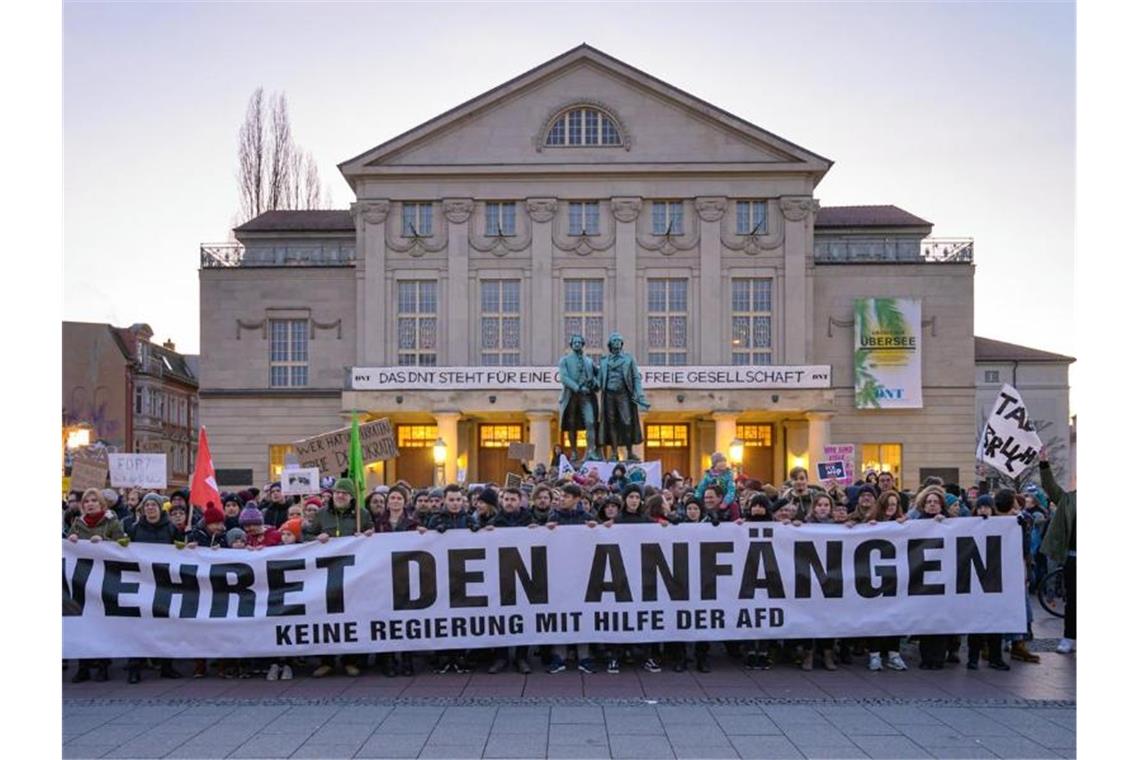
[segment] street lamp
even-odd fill
[[[67,430],[65,447],[69,452],[90,445],[91,429],[85,426],[79,426]]]
[[[433,458],[435,467],[434,482],[435,486],[444,486],[444,470],[447,454],[447,447],[442,438],[438,438],[433,445]]]
[[[737,476],[740,474],[740,468],[743,460],[744,448],[744,443],[738,438],[734,438],[728,447],[729,460]]]

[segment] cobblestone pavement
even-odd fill
[[[903,647],[910,671],[869,672],[864,656],[832,673],[819,669],[807,673],[787,663],[766,671],[749,671],[725,656],[714,657],[712,673],[647,673],[627,664],[619,675],[565,673],[438,675],[424,672],[410,678],[385,678],[373,669],[354,679],[339,675],[317,680],[300,673],[293,681],[198,679],[161,680],[156,671],[145,671],[141,684],[128,685],[120,662],[107,683],[69,684],[71,670],[63,672],[63,758],[533,758],[1072,758],[1076,747],[1076,658],[1053,653],[1061,622],[1037,610],[1034,629],[1039,638],[1029,647],[1042,655],[1040,665],[1014,662],[1009,673],[952,665],[941,671],[920,671],[915,646]]]

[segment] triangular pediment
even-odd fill
[[[526,166],[541,169],[661,165],[754,166],[759,170],[806,172],[822,176],[832,162],[584,44],[340,165],[347,179],[416,169]],[[580,104],[612,115],[623,140],[621,146],[548,147],[544,141],[550,121],[566,108]]]

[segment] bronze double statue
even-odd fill
[[[611,461],[618,461],[619,447],[624,446],[626,450],[626,461],[639,461],[631,447],[643,442],[639,411],[648,411],[650,405],[643,391],[639,369],[633,357],[623,351],[624,339],[615,330],[607,342],[608,354],[602,357],[598,367],[583,353],[585,342],[581,335],[574,334],[570,340],[571,351],[560,360],[559,373],[563,389],[560,401],[560,429],[569,434],[571,459],[578,463],[577,431],[586,430],[587,444],[584,459],[602,459],[598,446],[608,449]],[[599,391],[601,395],[600,406],[595,394]]]

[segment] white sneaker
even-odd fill
[[[1069,654],[1075,652],[1075,639],[1061,638],[1057,646],[1055,651],[1060,654]]]
[[[898,652],[889,652],[887,666],[890,669],[898,671],[903,671],[907,670],[907,665]]]
[[[293,680],[293,672],[290,665],[286,664],[281,668],[280,675],[280,680]]]
[[[869,658],[868,669],[871,671],[881,671],[883,668],[882,660],[880,654],[872,653]]]
[[[278,664],[275,663],[270,666],[266,678],[267,681],[274,681],[278,680],[280,672],[280,668]]]

